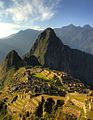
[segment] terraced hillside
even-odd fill
[[[34,111],[36,107],[40,101],[40,99],[35,98],[31,98],[30,94],[21,94],[23,95],[18,95],[18,98],[16,95],[17,99],[16,100],[11,102],[8,106],[8,110],[10,114],[10,116],[11,114],[13,118],[17,118],[15,117],[19,118],[20,117],[19,114],[20,112],[20,116],[21,115],[26,112],[29,114],[32,114]]]
[[[47,68],[37,67],[31,67],[25,66],[27,67],[22,67],[17,70],[9,69],[11,70],[7,72],[6,77],[7,78],[2,79],[3,83],[4,86],[1,88],[0,93],[0,120],[42,120],[40,119],[47,120],[85,120],[89,119],[92,120],[93,114],[93,92],[89,90],[89,88],[82,83],[77,79],[75,79],[71,76],[63,72],[59,71],[51,70]]]

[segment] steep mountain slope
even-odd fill
[[[41,64],[46,67],[48,67],[52,69],[62,70],[66,72],[71,74],[72,75],[77,78],[79,78],[85,82],[85,83],[90,84],[92,85],[93,81],[93,56],[80,51],[75,49],[71,49],[71,48],[63,44],[59,38],[58,38],[53,30],[54,29],[48,28],[39,35],[36,41],[31,49],[29,53],[29,58],[32,55],[36,56]]]

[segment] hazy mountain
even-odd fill
[[[39,33],[39,31],[34,30],[30,29],[26,29],[28,30],[20,31],[18,33],[11,35],[8,37],[4,38],[0,40],[0,50],[3,54],[4,51],[4,53],[2,56],[0,53],[0,57],[1,55],[3,59],[7,53],[12,50],[16,50],[20,55],[22,55],[28,51],[31,47],[31,45],[32,45],[34,41],[37,37]],[[1,58],[0,62],[2,60]]]
[[[0,60],[2,60],[5,55],[6,54],[2,51],[0,51]]]
[[[63,44],[59,38],[58,38],[53,30],[54,29],[48,28],[39,35],[36,41],[30,51],[28,55],[25,56],[29,56],[29,57],[33,55],[37,57],[38,60],[43,66],[48,67],[52,69],[61,70],[66,72],[72,75],[77,78],[81,79],[83,81],[88,84],[92,84],[93,82],[93,56],[89,54],[85,53],[75,49],[71,49],[71,48]]]
[[[75,26],[71,24],[71,25],[66,26],[61,28],[56,28],[54,29],[58,37],[62,40],[64,44],[68,45],[73,48],[81,50],[91,54],[93,54],[93,46],[92,48],[93,44],[93,27],[92,27],[88,25],[86,25],[82,27],[79,26]]]
[[[12,46],[8,44],[4,41],[0,40],[0,61],[2,61],[8,52],[12,50],[13,48],[13,44]]]

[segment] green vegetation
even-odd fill
[[[41,74],[42,73],[35,73],[37,74],[33,75],[34,77],[39,78],[45,80],[49,80],[46,76]]]

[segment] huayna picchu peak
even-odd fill
[[[32,47],[29,53],[31,55],[32,55],[36,56],[41,64],[42,65],[47,66],[47,64],[51,64],[49,66],[53,67],[52,66],[52,62],[55,62],[55,68],[57,67],[56,64],[60,64],[59,65],[61,64],[56,62],[58,62],[57,59],[60,59],[60,51],[63,51],[64,48],[62,48],[63,44],[61,41],[56,35],[53,29],[49,28],[48,28],[42,32],[38,37],[36,40],[36,41]],[[50,56],[51,58],[51,60],[47,61]]]

